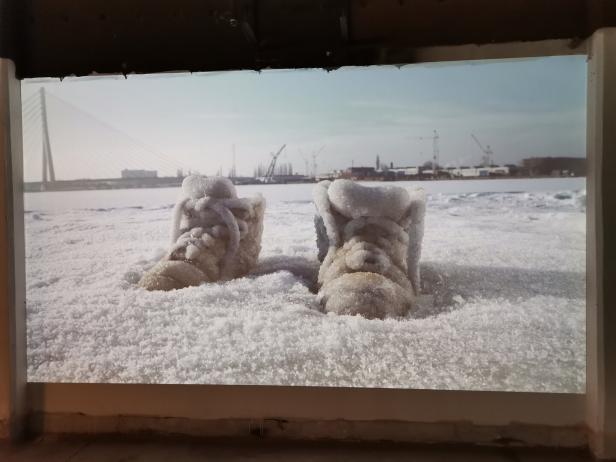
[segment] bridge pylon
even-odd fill
[[[42,86],[39,91],[41,113],[42,135],[42,177],[41,190],[46,190],[50,184],[56,181],[52,154],[49,133],[47,116],[46,97],[45,90]]]

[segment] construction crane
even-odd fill
[[[309,161],[305,156],[302,150],[300,149],[298,149],[300,156],[304,161],[305,169],[305,176],[308,177],[310,176],[310,172]]]
[[[237,175],[236,170],[236,153],[235,144],[233,144],[232,147],[232,166],[229,172],[229,173],[228,177],[233,180]]]
[[[265,183],[269,183],[273,182],[273,179],[275,171],[276,163],[278,158],[286,146],[286,144],[283,144],[279,150],[274,154],[272,154],[272,158],[267,170],[264,180]]]
[[[324,145],[319,148],[319,149],[315,151],[311,154],[312,158],[312,177],[316,179],[317,175],[317,164],[316,160],[318,156],[323,150],[325,147]]]
[[[307,158],[304,155],[303,151],[300,148],[299,152],[305,164],[306,177],[316,178],[317,174],[317,164],[316,160],[319,154],[322,152],[326,145],[322,145],[318,150],[313,151],[310,155],[312,162]]]
[[[432,140],[433,146],[433,157],[432,164],[433,178],[436,178],[438,176],[439,158],[439,149],[438,142],[440,137],[437,131],[438,130],[434,130],[432,136],[428,137],[416,137],[416,139],[425,140]]]
[[[482,157],[482,163],[484,167],[488,167],[492,165],[493,159],[492,157],[493,153],[489,145],[486,145],[485,149],[483,146],[474,134],[471,134],[471,136],[484,154]]]

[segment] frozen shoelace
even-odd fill
[[[407,266],[404,258],[393,254],[391,238],[398,240],[404,247],[408,246],[409,240],[408,231],[402,226],[407,223],[400,224],[393,220],[385,217],[358,217],[347,222],[343,230],[343,241],[351,246],[345,260],[348,267],[354,270],[368,270],[383,273],[393,261],[406,272]],[[374,243],[368,243],[356,238],[360,236],[362,230],[368,226],[373,226],[382,231],[376,238]]]
[[[177,203],[174,210],[174,221],[172,233],[172,243],[171,254],[185,247],[185,255],[188,260],[195,260],[200,253],[215,244],[216,239],[228,238],[228,244],[222,267],[223,272],[238,251],[240,241],[249,230],[246,221],[234,215],[231,209],[242,210],[246,211],[250,217],[254,217],[254,208],[249,198],[213,198],[207,196],[196,200],[188,198],[184,198]],[[187,214],[192,215],[201,226],[192,227],[187,229],[181,229],[180,224],[182,216]]]
[[[374,271],[389,265],[393,262],[402,269],[406,268],[406,272],[416,292],[420,291],[420,282],[419,261],[423,236],[425,208],[425,198],[422,191],[417,191],[409,202],[410,209],[401,220],[396,221],[383,217],[361,217],[351,218],[341,230],[335,211],[332,207],[328,193],[330,182],[320,182],[313,191],[313,198],[327,238],[328,251],[324,258],[331,263],[327,256],[332,254],[340,247],[346,244],[350,250],[347,265],[351,270],[359,271],[355,268],[370,268],[370,263],[366,266],[366,259],[370,262],[375,261]],[[388,235],[378,236],[375,244],[370,244],[360,237],[355,237],[368,224],[374,225],[395,238],[391,241],[387,239]],[[399,246],[392,245],[393,241],[399,241],[405,244],[407,251],[402,253]],[[369,253],[378,254],[376,257]]]

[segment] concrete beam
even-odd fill
[[[587,420],[590,431],[590,442],[594,453],[600,458],[616,458],[616,336],[613,332],[616,328],[616,241],[616,183],[614,179],[616,172],[616,83],[616,28],[608,28],[597,31],[590,40],[589,46],[587,135],[588,175],[588,194],[587,227],[588,231],[587,266]]]
[[[26,353],[24,245],[23,220],[23,195],[21,190],[22,166],[22,150],[20,82],[15,78],[15,67],[12,61],[0,58],[0,438],[18,439],[25,428],[26,390]]]
[[[413,63],[414,50],[427,47],[441,47],[552,40],[562,40],[568,43],[557,54],[567,53],[567,47],[574,48],[596,29],[607,25],[616,26],[616,2],[609,0],[540,0],[458,0],[445,2],[441,0],[241,0],[176,0],[172,2],[148,0],[89,0],[86,4],[69,0],[39,0],[35,2],[12,1],[25,5],[5,22],[22,24],[15,49],[9,50],[18,58],[18,72],[21,77],[60,77],[68,75],[143,73],[170,71],[206,71],[277,68],[336,68],[340,66]]]

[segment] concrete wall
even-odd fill
[[[20,434],[25,408],[26,355],[25,344],[25,299],[23,211],[23,195],[20,187],[22,175],[21,162],[21,108],[20,83],[15,77],[15,67],[11,60],[0,58],[0,252],[0,437],[14,437]]]
[[[589,49],[588,88],[588,195],[587,226],[588,231],[587,268],[587,420],[591,433],[591,444],[595,453],[601,456],[616,458],[616,286],[614,282],[616,278],[616,185],[613,179],[616,171],[616,28],[602,29],[594,34]]]
[[[422,47],[469,44],[485,45],[494,43],[529,42],[550,39],[569,39],[572,49],[599,27],[616,26],[616,2],[609,0],[347,0],[316,1],[312,0],[175,0],[171,2],[134,0],[88,0],[87,7],[78,7],[74,0],[39,0],[35,1],[3,0],[23,5],[13,20],[7,19],[7,26],[23,23],[14,52],[22,76],[29,77],[87,75],[94,71],[100,73],[138,73],[182,70],[197,71],[240,69],[315,67],[335,68],[346,65],[364,65],[410,63],[422,61]]]

